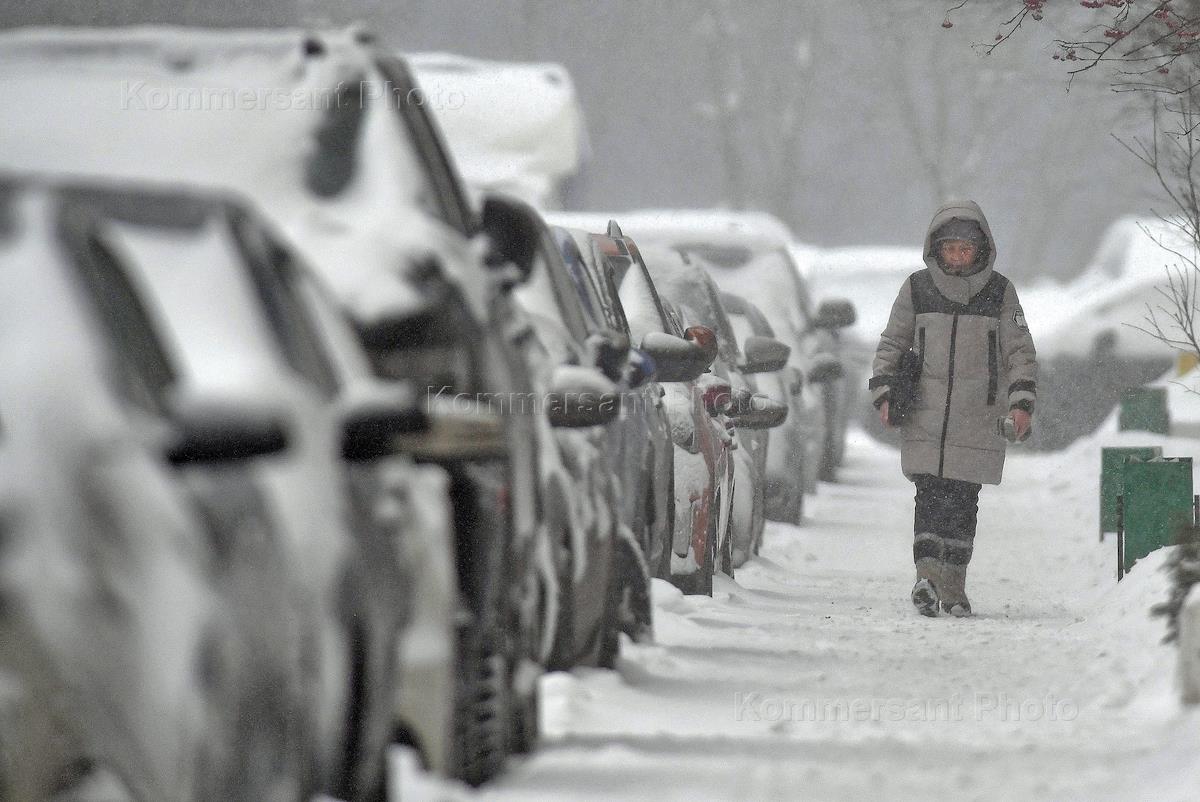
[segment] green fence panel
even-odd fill
[[[1122,397],[1119,416],[1119,430],[1124,431],[1142,431],[1163,434],[1170,434],[1170,425],[1167,401],[1167,390],[1163,387],[1140,387],[1127,390]]]
[[[1121,552],[1118,573],[1128,572],[1134,563],[1157,549],[1174,543],[1181,528],[1191,525],[1194,521],[1193,502],[1193,474],[1191,458],[1160,458],[1143,461],[1135,457],[1126,459],[1123,465],[1123,536],[1119,545]]]
[[[1102,448],[1099,500],[1100,504],[1099,529],[1100,539],[1103,540],[1105,532],[1117,532],[1117,497],[1121,495],[1123,487],[1123,463],[1127,457],[1135,457],[1143,460],[1147,460],[1162,456],[1162,448],[1157,446],[1145,447],[1108,447]]]

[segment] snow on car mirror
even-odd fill
[[[752,430],[774,428],[784,423],[788,415],[788,407],[764,395],[756,393],[752,395],[747,403],[740,405],[736,413],[730,416],[738,427]]]
[[[710,363],[704,350],[698,345],[679,337],[662,332],[648,332],[638,347],[653,360],[657,368],[656,380],[661,382],[692,381],[704,373]]]
[[[844,299],[832,299],[822,302],[819,307],[816,318],[813,324],[814,328],[831,330],[845,328],[854,324],[857,319],[855,307],[851,301]]]
[[[844,367],[840,361],[832,357],[826,357],[821,359],[809,369],[807,378],[810,383],[820,384],[838,380],[844,376]]]
[[[745,339],[743,346],[745,357],[743,361],[739,366],[739,370],[744,374],[770,372],[780,370],[786,365],[791,352],[791,347],[773,338],[758,336],[750,336]]]
[[[546,411],[552,426],[568,428],[577,428],[603,425],[612,421],[619,415],[621,406],[621,395],[616,385],[596,369],[566,365],[556,369],[546,401]]]

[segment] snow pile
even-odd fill
[[[562,65],[486,61],[443,53],[409,54],[407,59],[448,143],[463,179],[476,191],[497,190],[512,194],[542,208],[560,208],[562,183],[579,172],[588,150],[584,114],[569,74]]]
[[[625,644],[618,672],[582,671],[548,676],[543,682],[545,746],[482,796],[491,799],[590,799],[600,787],[608,799],[720,799],[905,800],[919,798],[1070,800],[1194,799],[1200,776],[1200,712],[1180,708],[1174,682],[1176,649],[1161,643],[1165,623],[1147,612],[1166,597],[1165,550],[1146,557],[1119,585],[1115,580],[1115,541],[1096,542],[1100,435],[1049,456],[1013,449],[1004,483],[981,494],[980,526],[968,586],[978,616],[970,620],[920,618],[910,606],[912,485],[900,477],[897,453],[856,432],[850,439],[842,483],[826,485],[811,505],[805,528],[771,525],[760,556],[739,569],[736,583],[717,578],[714,597],[686,597],[665,583],[654,583],[656,645]],[[1166,453],[1186,456],[1197,441],[1163,438]]]

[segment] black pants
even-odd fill
[[[980,484],[941,478],[926,474],[913,476],[916,487],[914,525],[914,559],[931,558],[955,565],[966,565],[970,562],[976,530]]]

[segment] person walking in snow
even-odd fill
[[[910,599],[922,615],[937,616],[939,609],[955,616],[969,616],[972,610],[966,594],[966,572],[972,556],[981,486],[1001,482],[1007,441],[1005,423],[1018,441],[1029,435],[1036,392],[1037,366],[1035,347],[1013,284],[993,268],[997,252],[991,230],[979,206],[971,201],[947,203],[936,212],[926,234],[923,253],[927,267],[912,274],[901,287],[876,350],[869,387],[885,427],[895,424],[889,411],[892,392],[905,384],[899,379],[902,357],[912,350],[918,370],[912,404],[902,423],[901,468],[916,487],[913,552],[917,577]]]

